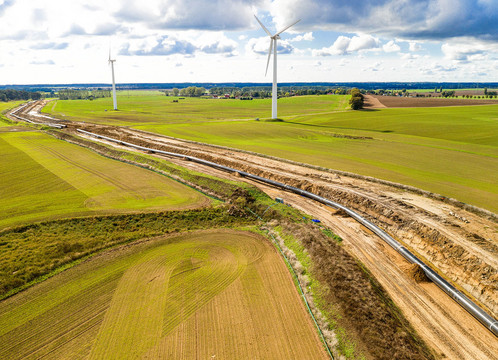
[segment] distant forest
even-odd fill
[[[24,90],[4,89],[5,90],[0,90],[0,101],[5,102],[15,100],[27,100],[31,99],[33,100],[37,100],[41,98],[41,93],[34,91],[36,92]]]
[[[427,89],[442,88],[451,90],[481,88],[498,88],[498,82],[491,83],[489,82],[426,82],[326,82],[314,82],[310,83],[300,82],[294,83],[279,83],[279,87],[286,87],[290,90],[322,90],[328,88],[357,88],[367,90],[376,90],[380,89],[389,90],[398,90],[405,89],[409,90],[418,89]],[[271,88],[271,83],[122,83],[117,85],[119,90],[169,90],[175,88],[181,89],[191,87],[202,87],[208,90],[215,88]],[[9,89],[50,93],[57,92],[64,89],[83,90],[106,90],[110,89],[110,84],[101,83],[99,84],[45,84],[23,85],[0,85],[0,89]]]

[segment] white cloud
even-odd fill
[[[454,72],[458,70],[455,66],[449,65],[442,65],[437,63],[433,63],[433,64],[426,66],[421,67],[420,70],[423,74],[428,75],[439,75],[450,72]]]
[[[413,42],[409,42],[409,50],[412,52],[414,52],[422,50],[422,46],[419,43],[415,42],[411,41]]]
[[[55,65],[55,62],[52,60],[43,60],[45,61],[33,60],[35,61],[31,61],[30,64],[35,65]]]
[[[467,61],[485,60],[489,51],[491,49],[489,44],[473,42],[457,42],[453,43],[445,43],[440,47],[445,56],[448,60]]]
[[[383,69],[382,64],[381,62],[377,62],[373,64],[366,67],[362,69],[362,71],[367,72],[375,72],[382,71]]]
[[[343,66],[345,66],[349,64],[349,61],[343,58],[343,60],[342,58],[338,65],[342,67]]]
[[[350,54],[356,52],[366,51],[375,49],[379,49],[380,44],[380,40],[370,35],[360,35],[358,36],[354,36],[351,38],[344,36],[339,36],[336,40],[333,45],[327,48],[323,48],[319,50],[313,50],[312,53],[313,56],[320,56],[343,55]]]
[[[249,40],[246,46],[246,53],[254,53],[262,55],[268,54],[270,45],[270,38],[266,36],[265,37],[253,38]],[[293,53],[295,49],[288,41],[284,40],[277,40],[277,50],[278,54],[288,54]]]
[[[63,42],[59,43],[53,42],[37,42],[31,46],[30,47],[31,49],[38,50],[45,50],[49,49],[56,50],[62,50],[67,48],[69,44],[68,42]]]
[[[299,35],[293,38],[288,40],[288,41],[292,42],[309,41],[313,41],[314,39],[313,34],[312,32],[308,32],[303,35]]]
[[[171,30],[186,29],[211,30],[217,31],[228,30],[240,30],[249,28],[254,26],[253,15],[256,7],[263,4],[264,0],[219,0],[215,1],[195,0],[151,0],[145,1],[129,0],[125,0],[114,14],[119,21],[142,23],[150,28]]]
[[[498,40],[498,12],[495,0],[356,0],[347,1],[339,0],[273,0],[271,8],[272,13],[276,22],[279,26],[298,15],[302,20],[296,28],[330,30],[348,32],[361,32],[415,39],[447,39],[466,35],[476,38],[493,41]]]
[[[347,50],[349,52],[354,52],[358,51],[375,49],[379,48],[380,43],[378,39],[370,35],[361,35],[359,36],[355,36],[352,38]]]
[[[382,47],[385,52],[396,52],[400,51],[400,46],[396,44],[393,40],[392,40],[387,43],[382,46],[384,47]]]
[[[172,36],[165,35],[143,39],[131,40],[123,44],[119,51],[118,55],[131,56],[168,56],[178,54],[186,56],[193,56],[197,53],[214,54],[221,54],[225,56],[232,56],[236,54],[237,44],[235,41],[229,39],[222,34],[218,33],[200,34],[200,36],[197,32],[181,36],[178,35]]]
[[[420,55],[408,53],[400,53],[401,57],[401,59],[406,60],[412,60],[416,59],[420,57]]]

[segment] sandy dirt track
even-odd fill
[[[128,129],[86,125],[86,130],[138,144],[202,158],[308,190],[343,204],[361,213],[380,226],[437,269],[457,286],[463,289],[494,316],[498,314],[497,274],[498,264],[498,225],[495,216],[470,212],[456,206],[397,187],[335,172],[328,171],[239,151],[174,139]],[[362,261],[386,289],[424,339],[442,358],[457,359],[498,359],[498,341],[491,333],[433,284],[415,282],[407,271],[409,264],[383,242],[351,219],[337,214],[334,210],[298,196],[260,184],[255,184],[273,196],[283,197],[286,202],[319,219],[342,237],[348,250]],[[222,177],[240,180],[245,179],[182,160],[168,159],[185,167]]]

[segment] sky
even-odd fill
[[[0,0],[0,84],[41,84],[110,83],[109,49],[115,62],[116,83],[184,82],[272,82],[272,66],[265,77],[270,39],[255,19],[255,14],[272,34],[296,21],[301,20],[282,34],[278,44],[278,82],[421,82],[498,82],[498,0],[201,0]]]

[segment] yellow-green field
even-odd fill
[[[143,211],[190,208],[209,204],[209,200],[201,194],[179,183],[158,174],[139,168],[102,157],[89,150],[65,142],[38,131],[28,131],[13,127],[2,127],[0,134],[0,151],[2,158],[0,165],[0,229],[17,224],[62,217],[118,212]]]
[[[101,99],[94,101],[58,101],[47,105],[44,110],[58,116],[91,122],[124,125],[171,136],[243,149],[334,169],[361,174],[414,186],[493,211],[498,213],[498,105],[428,108],[380,109],[372,111],[344,111],[349,97],[336,95],[326,96],[307,96],[279,99],[279,116],[286,121],[280,122],[253,121],[257,118],[270,117],[270,99],[246,101],[187,98],[173,104],[171,97],[154,95],[126,96],[125,92],[118,97],[119,111],[103,111],[110,108],[111,99]]]
[[[327,356],[284,263],[274,248],[264,238],[250,233],[216,230],[161,238],[113,250],[99,255],[38,285],[0,303],[0,359],[68,358],[115,359],[143,358],[161,359],[326,359]]]
[[[158,125],[183,123],[214,122],[222,120],[266,118],[270,117],[271,99],[261,99],[247,100],[186,98],[182,99],[157,95],[153,92],[145,96],[142,91],[135,96],[127,96],[127,91],[118,93],[118,111],[112,111],[112,98],[102,98],[91,101],[85,100],[55,100],[47,105],[43,111],[64,119],[73,120],[81,120],[96,123],[119,125]],[[332,95],[330,96],[309,96],[285,98],[279,99],[279,116],[286,117],[298,114],[319,113],[343,110],[348,106],[348,96]],[[173,103],[173,99],[177,99],[179,103]]]

